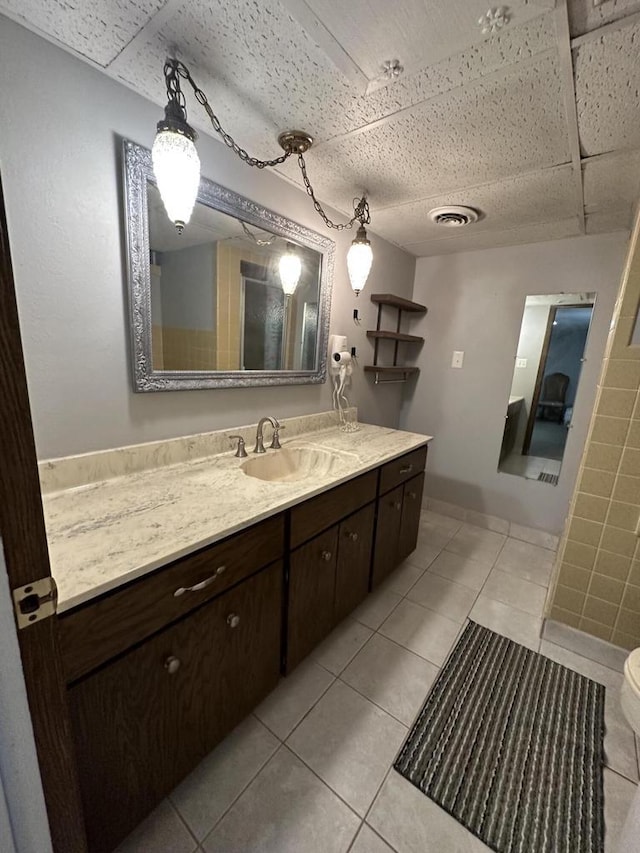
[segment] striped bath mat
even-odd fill
[[[520,645],[470,621],[436,681],[393,767],[492,849],[501,853],[601,853],[604,848],[603,787],[604,687]]]

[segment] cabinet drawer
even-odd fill
[[[280,515],[263,522],[159,570],[59,618],[62,653],[67,680],[72,681],[149,636],[171,622],[282,556],[284,545],[284,516]],[[188,587],[205,584],[201,589],[186,591]],[[181,588],[185,591],[176,595]]]
[[[427,446],[424,446],[386,464],[381,468],[380,481],[380,494],[383,494],[423,471],[426,465],[427,451]]]
[[[307,501],[291,510],[291,547],[294,548],[326,529],[376,498],[377,471],[372,471]]]
[[[278,682],[280,664],[282,564],[278,562],[158,634],[70,688],[69,700],[90,853],[110,852]]]

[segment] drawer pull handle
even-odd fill
[[[359,537],[358,533],[356,532],[347,532],[347,538],[354,543],[358,541]]]
[[[411,473],[413,469],[413,464],[409,464],[409,465],[400,468],[400,474],[404,474]]]
[[[240,623],[240,616],[234,613],[232,613],[227,616],[227,623],[229,627],[233,629],[237,628]]]
[[[220,565],[216,570],[212,576],[190,587],[180,587],[173,593],[174,597],[179,597],[186,592],[193,592],[203,590],[216,580],[226,569],[226,566]]]
[[[391,502],[391,507],[398,511],[401,509],[402,505],[400,501],[396,501],[398,502]]]
[[[325,550],[321,552],[321,559],[326,562],[327,562],[331,561],[332,557],[332,552]]]
[[[181,661],[177,657],[173,656],[169,656],[164,663],[164,667],[170,676],[176,674],[181,665]]]
[[[417,496],[416,492],[411,491],[409,492],[408,493],[408,497],[414,500]]]

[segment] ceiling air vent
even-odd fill
[[[467,226],[479,220],[479,213],[475,210],[469,207],[461,206],[446,206],[432,209],[428,214],[430,220],[437,225],[452,228],[457,228]]]

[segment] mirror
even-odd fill
[[[523,316],[510,394],[506,407],[505,424],[498,466],[498,471],[557,485],[575,401],[595,300],[596,293],[527,295]]]
[[[167,217],[153,176],[150,151],[126,140],[124,144],[125,199],[128,248],[128,270],[134,381],[135,391],[191,390],[201,388],[320,383],[325,381],[334,242],[206,179],[202,178],[193,215],[181,236]],[[289,252],[298,257],[301,273],[292,295],[284,292],[279,260]]]

